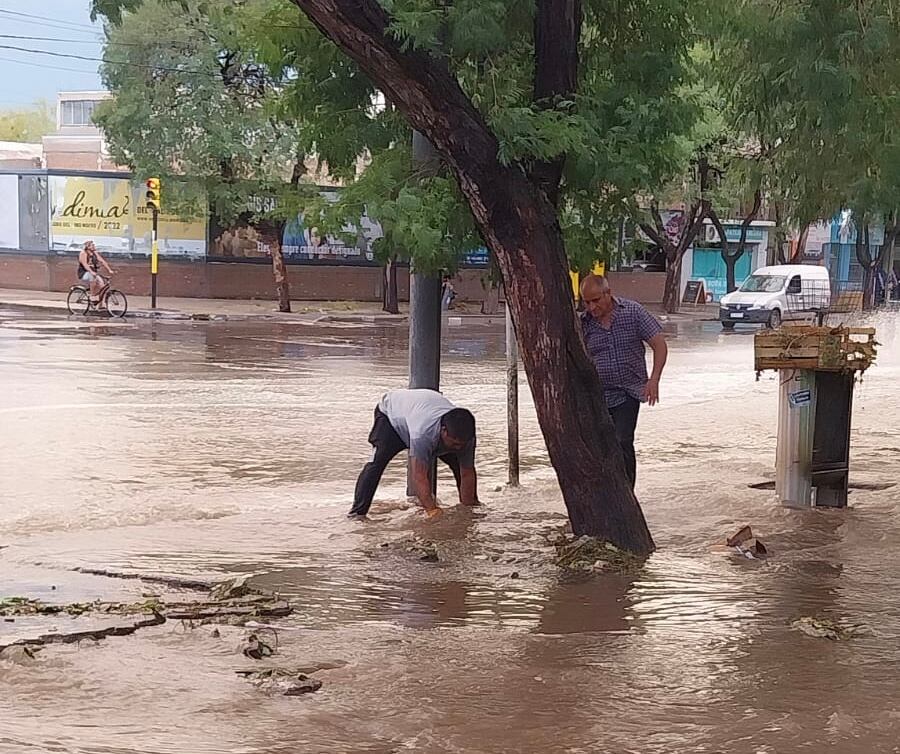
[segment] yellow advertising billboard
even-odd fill
[[[85,241],[93,240],[101,253],[150,255],[152,217],[145,204],[143,185],[134,185],[129,178],[121,178],[53,175],[49,179],[51,214],[50,242],[52,251],[79,250]],[[206,255],[206,217],[186,220],[161,212],[158,223],[159,250],[162,255],[201,258]]]

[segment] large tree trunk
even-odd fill
[[[730,254],[723,255],[726,269],[726,290],[728,294],[736,290],[737,286],[736,281],[736,265],[743,253],[743,249],[741,249],[738,254],[734,255]]]
[[[857,259],[863,270],[863,308],[868,311],[877,307],[876,292],[876,277],[879,270],[883,270],[885,259],[891,255],[895,241],[900,229],[894,218],[894,213],[891,213],[885,221],[884,232],[884,241],[877,255],[873,258],[870,245],[870,228],[867,222],[858,227],[855,248]]]
[[[396,256],[392,255],[388,259],[383,268],[383,287],[382,291],[383,307],[383,311],[393,314],[399,314],[399,304],[398,293]]]
[[[282,248],[281,237],[275,239],[271,246],[274,277],[278,302],[278,306],[279,312],[290,313],[291,307],[288,278],[287,277],[287,271]]]
[[[492,276],[488,275],[482,281],[485,296],[481,306],[481,313],[484,315],[496,315],[499,311],[500,290],[499,283]]]
[[[427,136],[457,180],[489,249],[499,262],[520,345],[521,355],[533,394],[538,419],[575,533],[595,535],[641,555],[653,550],[653,542],[642,513],[625,475],[621,450],[606,405],[597,371],[587,357],[573,306],[564,245],[555,207],[546,189],[551,171],[544,171],[534,183],[519,165],[504,165],[499,158],[499,142],[445,65],[422,51],[406,49],[390,30],[390,17],[376,0],[293,0],[325,34],[341,47],[407,117],[413,127]],[[559,0],[557,17],[571,20],[581,12],[576,0]],[[565,55],[571,44],[546,49]]]
[[[722,257],[726,267],[726,284],[727,292],[731,293],[737,289],[736,276],[736,264],[744,254],[746,250],[746,240],[749,228],[760,212],[762,204],[762,193],[761,188],[757,188],[754,195],[754,203],[752,209],[742,221],[740,235],[737,243],[733,248],[728,240],[725,230],[715,209],[710,206],[708,212],[709,217],[715,227],[720,239]]]
[[[670,314],[677,312],[680,301],[680,284],[683,256],[683,252],[681,255],[673,255],[674,260],[667,257],[666,277],[664,286],[663,307],[664,311]]]
[[[276,220],[264,219],[257,223],[257,231],[261,240],[268,246],[271,255],[276,295],[278,302],[278,308],[280,312],[291,313],[289,286],[286,265],[283,254],[282,243],[285,225],[284,220]]]
[[[859,222],[855,221],[856,229],[856,236],[855,249],[857,260],[863,269],[863,278],[862,282],[863,292],[863,310],[871,310],[874,306],[874,264],[871,253],[870,244],[869,223],[862,217]]]
[[[640,227],[649,238],[665,252],[667,261],[666,278],[664,289],[663,308],[669,314],[677,312],[680,301],[680,282],[684,255],[691,246],[701,230],[710,209],[709,201],[706,197],[709,181],[710,166],[705,156],[701,155],[697,161],[699,189],[697,196],[692,203],[678,236],[677,241],[673,241],[668,234],[656,202],[651,202],[650,213],[654,223],[641,223]]]

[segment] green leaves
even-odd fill
[[[167,206],[179,208],[179,196],[184,198],[186,212],[204,191],[221,219],[228,220],[246,212],[250,197],[267,185],[286,184],[298,155],[303,155],[294,123],[277,117],[279,99],[287,78],[284,70],[269,68],[254,52],[245,35],[245,25],[272,5],[266,0],[248,0],[231,10],[194,0],[146,0],[131,4],[118,25],[107,26],[108,41],[100,74],[115,98],[99,106],[95,118],[104,131],[115,160],[130,167],[140,176],[161,175],[177,190],[167,193]],[[184,175],[189,180],[173,180]]]
[[[500,160],[505,164],[533,159],[548,161],[582,147],[586,131],[585,124],[580,116],[553,109],[540,109],[533,107],[510,107],[494,111],[488,121],[500,140]]]
[[[352,233],[351,227],[365,214],[381,223],[385,238],[376,245],[376,252],[383,260],[390,256],[414,260],[417,268],[425,272],[437,272],[443,269],[455,269],[462,255],[482,245],[467,206],[459,194],[455,181],[446,176],[423,177],[416,174],[411,164],[409,143],[404,143],[389,148],[376,155],[357,181],[339,192],[335,202],[315,196],[305,203],[304,213],[311,222],[331,234]]]
[[[900,19],[892,0],[861,0],[853,5],[834,0],[795,0],[790,3],[758,0],[725,7],[723,48],[729,50],[719,61],[719,70],[735,123],[751,125],[763,145],[768,145],[773,153],[772,194],[787,204],[789,217],[798,224],[831,216],[844,207],[886,213],[900,204],[900,183],[896,169],[896,152],[900,137],[900,110],[897,93],[900,88]]]
[[[54,130],[55,122],[50,104],[45,101],[39,101],[30,107],[0,111],[0,141],[27,142],[39,142],[42,136]]]
[[[450,175],[418,176],[409,161],[410,128],[366,77],[287,0],[246,0],[229,3],[175,0],[96,0],[95,9],[113,23],[103,74],[117,100],[101,109],[102,123],[116,158],[143,173],[195,175],[223,216],[243,211],[255,185],[279,197],[280,213],[298,205],[329,233],[344,234],[365,211],[385,228],[378,254],[407,256],[424,270],[455,266],[462,254],[482,245],[468,209]],[[425,51],[448,66],[498,137],[501,161],[528,169],[536,162],[566,158],[559,217],[574,259],[591,261],[609,255],[627,201],[665,191],[687,172],[699,140],[713,141],[719,129],[694,83],[697,73],[691,55],[700,0],[585,0],[578,92],[552,103],[534,103],[534,0],[381,0],[392,17],[392,32],[409,48]],[[281,192],[299,155],[345,185],[336,201],[325,201],[313,192]]]

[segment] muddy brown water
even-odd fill
[[[549,563],[545,534],[564,523],[563,508],[527,396],[523,397],[523,488],[494,492],[505,479],[503,332],[484,327],[449,328],[445,337],[444,390],[478,415],[483,517],[451,508],[441,523],[429,525],[404,504],[402,463],[388,470],[372,524],[345,521],[355,475],[365,459],[371,408],[385,388],[404,384],[406,339],[402,328],[221,323],[97,323],[0,311],[0,459],[0,596],[25,594],[52,601],[138,598],[158,586],[72,572],[77,567],[214,579],[245,572],[294,601],[296,614],[278,622],[279,651],[271,666],[340,665],[318,673],[323,690],[301,698],[266,696],[234,673],[250,664],[238,651],[248,630],[167,624],[127,637],[48,648],[34,660],[0,660],[0,751],[87,754],[338,752],[893,752],[900,742],[900,509],[897,488],[876,489],[895,480],[900,453],[900,340],[893,314],[878,318],[881,359],[855,393],[852,508],[842,511],[789,511],[776,505],[772,492],[748,487],[773,476],[776,384],[772,376],[754,379],[750,333],[722,334],[714,323],[675,326],[661,406],[643,411],[639,428],[639,496],[660,549],[637,575],[565,579]],[[802,615],[866,625],[866,634],[839,643],[805,636],[789,626]],[[747,522],[773,554],[767,562],[741,560],[716,546]],[[401,548],[379,546],[414,535],[435,540],[442,562],[426,564]],[[30,627],[0,622],[0,638]],[[443,478],[439,496],[449,505],[454,492]]]

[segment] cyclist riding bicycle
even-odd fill
[[[113,275],[114,271],[103,257],[97,250],[94,242],[89,240],[85,242],[83,249],[79,254],[78,276],[79,280],[88,283],[90,287],[91,302],[95,305],[99,303],[102,291],[107,282],[99,273],[99,265],[103,265],[109,275]]]

